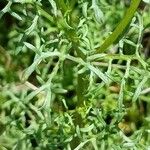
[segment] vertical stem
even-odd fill
[[[77,80],[78,84],[77,87],[77,91],[78,105],[77,103],[78,107],[79,107],[83,105],[85,100],[85,96],[84,96],[87,89],[87,85],[88,87],[87,82],[87,78],[86,80],[87,76],[84,72],[83,74],[79,74]]]
[[[78,102],[77,103],[77,107],[78,107],[82,106],[85,100],[85,96],[84,95],[88,87],[88,81],[86,80],[87,74],[85,73],[81,73],[83,74],[79,74],[77,78],[77,85],[76,90]],[[76,50],[77,56],[78,57],[83,58],[81,59],[86,60],[86,58],[85,54],[84,54],[80,51],[78,47],[79,45],[79,40],[75,30],[71,29],[72,30],[68,29],[64,29],[66,32],[66,34],[68,38],[73,44],[73,48]],[[73,7],[74,6],[72,6],[72,8],[68,8],[68,7],[64,1],[65,0],[59,0],[57,1],[56,2],[57,6],[59,7],[63,14],[64,14],[69,10],[67,9],[73,10]],[[71,18],[71,13],[70,11],[70,14],[68,14],[70,17],[68,18]],[[72,1],[73,3],[72,5],[74,5],[75,3],[76,2]],[[71,4],[71,2],[69,6],[71,7]],[[70,24],[69,24],[70,26],[72,25]],[[81,69],[80,67],[79,70]],[[72,22],[71,20],[70,22]]]
[[[85,72],[81,74],[78,74],[77,81],[76,93],[77,95],[77,104],[76,106],[77,108],[83,106],[85,99],[85,93],[88,87],[87,73]],[[66,35],[66,36],[70,41],[72,44],[73,49],[76,51],[77,55],[77,57],[79,57],[85,61],[86,61],[86,56],[79,48],[80,43],[79,40],[78,36],[76,32],[76,30],[72,29],[64,28]],[[77,110],[76,110],[73,115],[74,125],[76,129],[77,126],[81,127],[85,126],[84,125],[83,119],[79,111]],[[65,0],[60,0],[56,1],[63,14],[63,15],[68,11],[68,7],[64,1]],[[71,142],[71,149],[74,149],[79,145],[80,141],[79,137],[74,137],[72,141]],[[70,11],[70,14],[66,14],[70,17],[68,18],[71,18],[71,13]],[[70,25],[68,26],[72,26],[70,22],[70,24],[67,22]],[[79,67],[79,71],[81,68],[82,67]],[[70,8],[71,11],[73,8]],[[61,19],[64,21],[64,18]],[[74,21],[69,21],[72,22]]]
[[[85,99],[85,94],[88,87],[88,81],[89,83],[87,76],[89,75],[85,72],[81,74],[78,74],[77,81],[77,90],[76,88],[77,93],[77,97],[78,101],[77,106],[79,107],[83,105],[86,98]],[[81,52],[78,48],[77,46],[76,48],[77,56],[81,58],[85,61],[86,61],[86,55]],[[80,66],[79,71],[81,68]]]

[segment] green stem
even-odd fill
[[[88,81],[85,80],[85,79],[87,75],[84,72],[83,74],[79,74],[77,78],[77,84],[78,82],[76,89],[78,102],[77,103],[77,107],[82,106],[82,105],[85,100],[84,94],[88,86],[87,85]],[[78,57],[83,58],[81,59],[86,60],[86,56],[84,55],[82,51],[79,50],[78,45],[79,45],[78,36],[76,34],[75,30],[72,29],[70,30],[66,28],[64,28],[66,35],[70,41],[71,42],[73,43],[73,47],[76,51]],[[38,5],[37,4],[37,8],[40,14],[47,19],[52,23],[56,22],[53,17],[44,10]],[[57,2],[56,0],[57,8],[58,6],[61,10],[63,15],[64,14],[65,14],[69,8],[67,8],[67,6],[64,1],[65,0],[58,0]],[[64,21],[64,17],[62,20]],[[79,70],[81,69],[80,67]]]
[[[96,51],[96,53],[100,53],[106,51],[109,46],[111,46],[122,34],[125,30],[127,26],[128,26],[132,19],[141,1],[142,0],[132,0],[131,3],[130,7],[127,10],[125,15],[123,19],[115,29],[113,32],[104,42]]]
[[[78,76],[77,83],[78,81],[77,90],[77,95],[78,101],[77,106],[79,107],[83,105],[85,100],[85,94],[88,87],[88,85],[87,74],[83,73],[84,74],[79,74]]]

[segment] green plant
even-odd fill
[[[150,74],[149,69],[149,59],[146,59],[142,50],[142,38],[145,28],[149,29],[148,13],[150,13],[149,7],[145,10],[138,10],[141,0],[132,0],[128,9],[124,1],[115,0],[111,1],[107,0],[50,0],[46,1],[38,0],[19,0],[8,1],[2,0],[0,16],[1,20],[0,25],[1,29],[0,38],[0,57],[0,108],[1,114],[0,129],[1,127],[0,146],[1,149],[16,149],[20,150],[29,149],[47,149],[52,150],[59,149],[74,150],[85,149],[119,150],[128,149],[148,149],[150,141],[149,130],[149,124],[150,120],[149,115],[149,78]],[[108,33],[114,29],[111,35]],[[123,13],[126,12],[125,18]]]

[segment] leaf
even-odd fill
[[[32,99],[38,94],[44,92],[42,91],[46,91],[44,90],[50,86],[49,84],[44,84],[44,85],[40,87],[33,91],[27,96],[26,97],[24,100],[24,102],[28,103],[31,99]],[[47,95],[44,95],[48,93],[46,93],[42,94],[45,96],[46,96],[47,99]],[[46,100],[45,99],[45,101],[46,101]]]
[[[82,27],[84,24],[86,20],[87,19],[81,19],[78,25],[78,28]]]
[[[50,3],[53,9],[53,12],[56,17],[57,15],[57,8],[56,4],[54,0],[49,0]]]
[[[35,69],[38,64],[43,60],[39,58],[35,59],[37,60],[34,60],[33,64],[27,68],[24,72],[22,76],[22,81],[26,81],[28,78],[32,73]]]
[[[10,11],[10,8],[12,4],[13,3],[9,1],[7,5],[0,11],[0,20],[1,18],[5,13]]]
[[[92,144],[95,150],[98,150],[97,141],[96,143],[96,138],[92,138],[91,141]]]
[[[89,126],[84,128],[80,128],[80,131],[83,132],[89,132],[94,128],[94,124],[92,124]]]
[[[36,47],[31,44],[27,42],[23,42],[27,48],[28,48],[34,51],[35,52]]]
[[[96,0],[92,0],[92,6],[91,7],[94,11],[95,17],[96,19],[99,23],[103,21],[104,15],[103,13],[97,4],[97,1]]]
[[[10,11],[10,14],[14,17],[20,21],[22,21],[22,19],[17,13]]]
[[[90,61],[94,61],[96,59],[103,58],[108,54],[102,53],[98,54],[96,54],[92,55],[87,58],[89,62]]]
[[[87,19],[87,10],[88,2],[84,2],[82,8],[82,12],[85,18],[86,17]]]
[[[108,83],[109,80],[107,79],[109,78],[98,69],[92,66],[93,65],[88,65],[88,68],[92,71],[101,79],[106,83]]]
[[[78,69],[78,74],[82,74],[87,71],[87,69],[84,65],[84,67],[79,70]]]
[[[146,77],[145,75],[143,79],[138,86],[132,99],[133,102],[135,102],[141,93],[142,88],[144,84],[145,84],[148,79],[147,75]]]
[[[124,35],[123,32],[125,32],[127,27],[128,27],[132,19],[133,18],[136,11],[141,1],[142,0],[132,0],[130,6],[126,12],[125,16],[124,17],[120,22],[116,28],[115,29],[109,37],[108,35],[108,37],[101,46],[97,49],[97,53],[99,53],[103,52],[109,48],[109,46],[110,46],[117,41],[119,41],[122,36]]]
[[[136,47],[136,44],[130,40],[126,39],[123,40],[123,41],[128,44],[134,47]]]
[[[39,17],[38,18],[37,14],[32,22],[32,24],[27,30],[26,28],[25,34],[28,35],[36,28],[38,19]]]
[[[148,4],[150,4],[150,0],[144,0],[142,1]]]
[[[82,142],[73,150],[81,150],[79,149],[83,148],[84,145],[88,142],[90,141],[88,140],[84,141],[86,142]]]

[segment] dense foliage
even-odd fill
[[[63,150],[79,149],[88,150],[94,149],[97,150],[146,150],[150,149],[150,71],[149,67],[150,61],[149,57],[150,55],[150,24],[149,19],[150,9],[147,3],[141,3],[131,21],[121,33],[115,42],[111,43],[105,51],[101,52],[101,46],[111,34],[118,24],[124,18],[124,14],[130,5],[130,0],[44,0],[0,0],[0,103],[0,149],[5,150],[33,150]]]

